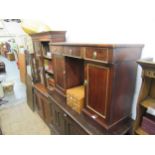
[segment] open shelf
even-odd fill
[[[143,130],[143,129],[139,127],[135,132],[137,133],[135,134],[142,135],[150,135],[148,133]]]
[[[42,56],[40,54],[36,54],[36,57],[40,58]]]
[[[141,102],[141,105],[146,108],[151,108],[155,110],[155,99],[150,97],[148,97],[148,98]]]
[[[50,70],[45,70],[46,73],[52,75],[54,75],[54,72]]]
[[[43,58],[48,60],[52,60],[52,57],[45,55],[43,55]]]
[[[55,88],[53,87],[47,87],[48,91],[51,92],[55,90]]]

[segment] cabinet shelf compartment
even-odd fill
[[[52,75],[55,73],[51,70],[45,70],[46,73]]]
[[[151,108],[155,110],[155,99],[150,97],[149,97],[142,102],[141,103],[142,106],[146,108]]]
[[[55,90],[55,82],[53,78],[48,78],[47,81],[47,88],[49,92],[50,90],[50,92],[54,90]]]
[[[140,127],[147,133],[153,135],[155,134],[155,116],[152,115],[148,113],[147,112],[144,116],[143,114],[142,121]]]
[[[150,135],[154,135],[155,133],[155,118],[154,114],[155,110],[155,73],[155,63],[150,59],[142,60],[144,59],[137,61],[137,62],[142,68],[142,84],[138,101],[137,106],[137,116],[135,122],[134,130],[137,135],[137,130],[140,128],[146,133]],[[139,134],[143,134],[143,132],[139,132]]]
[[[45,42],[41,42],[43,54],[44,57],[44,55],[50,57],[51,57],[51,54],[49,46],[49,41],[43,41]]]
[[[51,56],[43,55],[43,58],[50,61],[52,60],[52,57]]]

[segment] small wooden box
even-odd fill
[[[8,60],[12,61],[16,60],[15,59],[14,53],[7,53],[7,56]]]
[[[82,109],[84,105],[84,86],[77,86],[79,87],[70,88],[72,89],[67,89],[67,105],[69,106],[74,110],[79,113],[81,113]]]

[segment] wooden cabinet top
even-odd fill
[[[60,42],[58,43],[53,43],[50,45],[55,46],[74,46],[89,47],[95,47],[93,46],[97,47],[101,47],[105,48],[103,47],[110,48],[137,48],[135,47],[139,48],[143,48],[144,46],[144,44],[103,44],[99,43],[93,44],[95,43],[91,44],[93,43],[78,43],[64,42]]]
[[[145,46],[142,44],[90,44],[72,43],[66,43],[63,42],[59,43],[54,43],[50,44],[51,46],[51,50],[53,53],[54,54],[61,54],[65,56],[68,56],[93,61],[104,63],[116,63],[124,61],[137,61],[137,59],[139,59],[141,55],[142,49]]]
[[[34,84],[33,87],[42,94],[46,97],[48,97],[48,92],[44,85],[40,83],[36,83],[38,84]]]
[[[42,40],[40,41],[44,40],[42,41],[46,40],[44,41],[48,40],[52,40],[54,38],[65,38],[66,31],[48,31],[46,32],[35,33],[31,35],[29,36],[31,36],[33,40]],[[59,40],[61,41],[65,41],[65,39],[63,40]]]

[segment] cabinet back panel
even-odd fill
[[[66,63],[66,83],[67,89],[70,88],[81,85],[83,84],[84,76],[84,61],[80,59],[65,57]]]
[[[64,76],[65,76],[64,72],[65,74],[64,58],[61,56],[57,55],[53,55],[54,59],[53,60],[54,64],[54,68],[55,68],[57,69],[53,71],[57,74],[53,75],[55,76],[56,86],[57,87],[58,87],[63,90],[64,90],[65,86],[64,78],[65,80]]]

